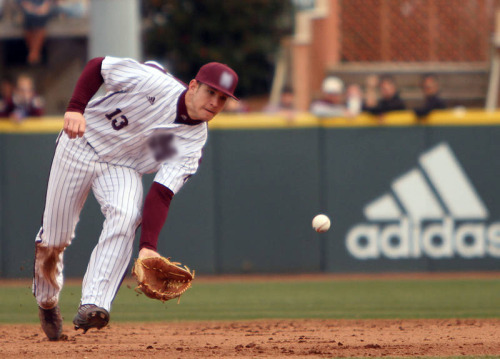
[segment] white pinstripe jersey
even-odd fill
[[[177,193],[189,176],[195,173],[198,167],[204,145],[207,139],[207,124],[189,125],[181,123],[176,123],[178,99],[187,87],[169,74],[165,74],[154,67],[142,64],[130,59],[107,57],[103,60],[101,71],[107,93],[103,96],[89,102],[84,113],[87,125],[84,137],[95,150],[102,161],[132,168],[142,174],[158,171],[155,180]]]

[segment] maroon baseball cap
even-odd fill
[[[215,62],[211,62],[202,66],[196,75],[195,80],[203,83],[237,100],[239,99],[234,95],[234,92],[238,82],[238,76],[235,71],[226,65],[221,63]]]

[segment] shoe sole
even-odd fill
[[[74,318],[73,322],[75,330],[81,329],[84,331],[84,335],[90,328],[95,328],[99,330],[106,326],[109,321],[109,316],[107,312],[103,309],[95,308],[85,314],[86,318],[82,320],[79,318]]]

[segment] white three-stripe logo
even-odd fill
[[[367,219],[374,221],[400,220],[404,210],[414,224],[424,220],[434,220],[441,219],[447,215],[458,220],[464,219],[471,220],[485,220],[489,215],[488,211],[448,144],[441,143],[419,157],[420,168],[413,169],[393,181],[391,185],[392,192],[381,196],[365,206],[364,213]]]

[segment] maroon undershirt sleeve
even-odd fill
[[[88,103],[97,91],[104,81],[101,72],[101,67],[104,57],[98,57],[89,61],[83,70],[78,80],[66,111],[78,112],[83,114]]]
[[[170,204],[174,194],[170,189],[154,181],[146,197],[144,205],[139,249],[146,248],[156,251],[157,247],[158,237],[167,217]]]

